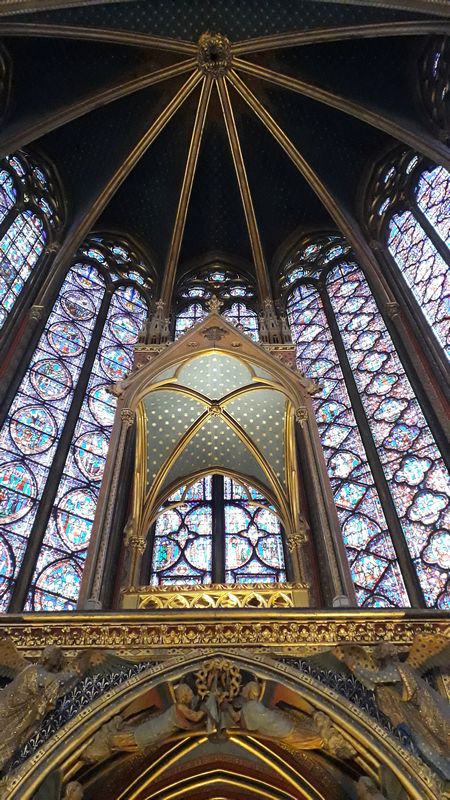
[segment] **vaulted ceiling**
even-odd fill
[[[298,231],[332,227],[345,219],[357,218],[362,183],[371,165],[400,140],[442,163],[450,159],[450,151],[434,137],[417,90],[418,63],[431,36],[450,32],[450,7],[446,3],[411,0],[407,2],[364,0],[139,0],[82,3],[41,0],[39,13],[33,0],[11,0],[0,9],[0,34],[11,63],[12,83],[9,111],[0,134],[1,155],[21,147],[41,151],[53,162],[61,178],[67,201],[67,238],[55,262],[65,260],[91,228],[114,230],[131,236],[147,250],[161,278],[169,269],[175,277],[212,254],[221,254],[259,274],[267,266],[273,277],[278,270],[280,255]],[[199,66],[197,41],[204,31],[221,32],[232,44],[224,69],[216,68],[222,54],[219,46],[210,43],[206,61]]]

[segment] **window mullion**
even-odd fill
[[[29,587],[35,568],[57,492],[63,469],[67,458],[80,411],[87,389],[93,364],[96,356],[112,295],[112,289],[106,289],[98,314],[79,379],[75,390],[72,402],[44,488],[41,501],[28,540],[27,549],[12,593],[9,612],[18,612],[22,610],[25,604]]]
[[[384,472],[371,431],[368,419],[358,390],[334,313],[330,299],[325,289],[321,289],[321,296],[325,313],[349,396],[355,417],[384,513],[391,535],[392,541],[407,589],[410,601],[413,606],[425,607],[425,601],[404,535],[402,527],[397,515]]]
[[[419,223],[423,230],[445,262],[450,266],[450,252],[448,247],[420,207],[415,198],[410,203],[410,210]]]
[[[10,208],[5,217],[0,224],[0,241],[4,236],[9,229],[11,225],[18,216],[25,210],[26,210],[22,203],[23,202],[17,202]]]
[[[212,478],[212,507],[213,529],[212,558],[212,583],[215,584],[225,583],[225,522],[224,499],[224,480],[222,475],[215,474]]]
[[[450,401],[450,394],[447,388],[447,380],[449,375],[448,362],[441,346],[424,315],[419,302],[405,279],[395,258],[387,247],[381,246],[377,250],[377,258],[381,262],[381,266],[385,265],[393,286],[395,295],[401,303],[399,314],[404,313],[407,320],[413,329],[420,345],[438,381],[442,391]],[[397,349],[401,354],[404,362],[402,336],[398,336],[397,316],[392,315],[392,324],[387,314],[384,314],[385,320]],[[432,402],[430,396],[430,385],[427,381],[427,398],[437,416],[442,427],[444,427],[446,422],[437,411],[437,402]],[[418,382],[413,382],[413,376],[409,374],[410,379],[416,393],[420,394],[418,387]],[[377,298],[376,287],[372,287],[373,295]],[[414,367],[417,360],[418,356],[414,358]],[[438,435],[434,429],[434,434],[438,439]],[[414,354],[408,353],[409,357]]]

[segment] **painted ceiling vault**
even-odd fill
[[[11,0],[0,8],[0,34],[9,55],[15,88],[0,137],[2,155],[24,146],[43,152],[57,166],[67,201],[67,234],[54,262],[55,271],[92,228],[122,231],[144,246],[160,276],[169,274],[168,292],[179,274],[215,253],[256,273],[262,282],[267,268],[275,275],[281,254],[301,229],[337,225],[346,236],[358,213],[358,194],[369,165],[397,142],[407,143],[438,163],[448,163],[448,148],[432,136],[431,123],[418,97],[415,77],[429,37],[450,31],[448,2],[345,0],[138,0],[80,3],[55,0],[37,3],[30,0]]]
[[[215,352],[197,356],[181,366],[164,387],[151,392],[142,399],[147,437],[147,487],[157,481],[160,492],[190,476],[202,471],[226,470],[252,478],[273,492],[275,480],[285,489],[286,479],[285,427],[289,405],[285,395],[257,378],[253,367],[225,353]]]

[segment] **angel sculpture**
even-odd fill
[[[340,645],[333,652],[367,688],[374,691],[378,707],[389,719],[394,727],[402,726],[407,730],[423,758],[444,780],[450,780],[450,704],[421,677],[428,669],[436,666],[449,667],[450,643],[443,635],[417,635],[405,659],[401,660],[399,649],[390,643],[380,643],[370,655],[362,647],[354,645]]]
[[[335,755],[344,758],[350,758],[355,755],[355,751],[348,744],[326,715],[318,711],[314,716],[314,721],[304,715],[290,714],[275,708],[270,708],[259,701],[260,691],[259,684],[255,681],[251,681],[242,688],[241,697],[243,702],[241,711],[234,711],[233,717],[235,722],[239,722],[243,729],[255,732],[265,737],[278,740],[293,750],[327,749]]]
[[[12,679],[0,692],[0,729],[2,733],[0,740],[0,767],[2,771],[17,749],[23,746],[48,712],[54,709],[58,699],[74,686],[81,678],[87,675],[114,671],[119,665],[130,664],[112,654],[97,650],[83,652],[68,665],[61,649],[53,646],[45,647],[38,663],[31,663],[19,653],[10,637],[1,637],[0,642],[0,676]]]
[[[12,682],[0,691],[0,728],[2,732],[0,740],[0,769],[3,769],[16,750],[26,742],[37,725],[51,709],[55,707],[58,697],[70,688],[78,679],[76,672],[68,672],[63,669],[64,659],[61,649],[54,647],[48,647],[43,650],[39,663],[30,663],[19,654],[10,638],[6,637],[0,640],[0,673],[3,677],[12,678]]]
[[[205,716],[205,712],[201,710],[196,711],[191,708],[194,695],[192,689],[186,684],[181,683],[174,690],[176,702],[163,712],[150,715],[145,721],[133,727],[122,728],[123,722],[120,716],[114,718],[100,728],[81,755],[82,760],[88,763],[96,763],[109,757],[115,752],[138,752],[162,743],[170,736],[180,730],[193,730]]]

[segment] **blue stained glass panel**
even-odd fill
[[[225,523],[225,578],[227,583],[281,583],[286,581],[286,573],[282,531],[279,519],[267,502],[258,492],[250,487],[246,488],[230,478],[225,478],[224,491],[226,500],[224,505]]]
[[[449,574],[442,564],[427,564],[425,553],[430,553],[430,543],[438,528],[446,529],[450,504],[450,483],[447,471],[381,315],[362,272],[355,264],[349,263],[333,270],[328,276],[327,287],[348,357],[398,515],[421,582],[427,605],[450,608]],[[365,317],[364,330],[378,337],[369,354],[377,361],[378,381],[387,385],[387,392],[380,395],[379,384],[374,384],[374,374],[367,364],[365,351],[360,345],[360,327],[357,321],[361,315]],[[363,301],[356,315],[347,305],[348,294]],[[424,561],[427,567],[425,576],[421,570]]]
[[[46,483],[50,467],[62,432],[84,361],[95,320],[104,292],[104,281],[94,269],[77,266],[68,273],[33,355],[28,369],[20,385],[0,433],[0,535],[5,542],[15,541],[14,558],[3,563],[8,572],[3,573],[3,594],[0,600],[0,608],[5,611]],[[64,300],[71,297],[81,278],[84,282],[94,311],[88,319],[80,317],[75,306]],[[77,340],[77,347],[71,346]]]
[[[133,348],[140,328],[147,315],[147,305],[135,287],[121,286],[113,294],[86,392],[75,429],[33,579],[27,607],[36,610],[70,610],[76,607],[84,561],[90,537],[113,424],[116,400],[107,390],[112,373],[119,379],[124,377],[132,361]],[[111,351],[116,355],[111,360]]]
[[[207,313],[201,304],[197,303],[192,303],[181,311],[177,316],[175,327],[175,338],[177,338],[186,332],[186,331],[205,317]]]
[[[0,328],[2,327],[43,251],[47,237],[42,221],[29,209],[18,214],[0,240]]]
[[[233,303],[234,304],[223,312],[223,316],[240,328],[254,341],[259,341],[259,336],[258,317],[256,313],[245,304],[241,302]]]
[[[422,173],[416,189],[416,201],[419,207],[427,217],[439,235],[446,244],[450,246],[450,173],[446,171],[443,167],[436,167],[433,171]]]
[[[370,467],[353,411],[319,292],[312,286],[298,286],[289,297],[288,313],[293,339],[296,344],[299,367],[321,387],[321,392],[312,397],[329,476],[359,605],[370,607],[402,607],[410,604],[395,554],[391,538]],[[373,342],[363,326],[356,339],[363,355]],[[344,288],[345,297],[354,300],[352,286]]]
[[[212,505],[201,497],[200,499],[185,497],[182,504],[173,509],[162,510],[156,521],[153,548],[151,584],[158,585],[175,584],[179,585],[210,584],[212,579]],[[203,481],[199,481],[195,486],[199,488],[192,493],[204,496],[205,488]]]
[[[4,220],[7,214],[15,205],[17,194],[12,176],[4,169],[0,171],[0,223]]]
[[[446,354],[450,359],[450,271],[447,264],[438,252],[411,211],[406,211],[401,214],[395,214],[389,224],[388,247],[393,257],[401,270],[403,276],[419,304],[421,310]],[[446,217],[445,226],[450,225]],[[449,233],[446,226],[442,231]],[[448,210],[448,218],[450,221],[450,210]],[[440,213],[443,217],[442,205]]]

